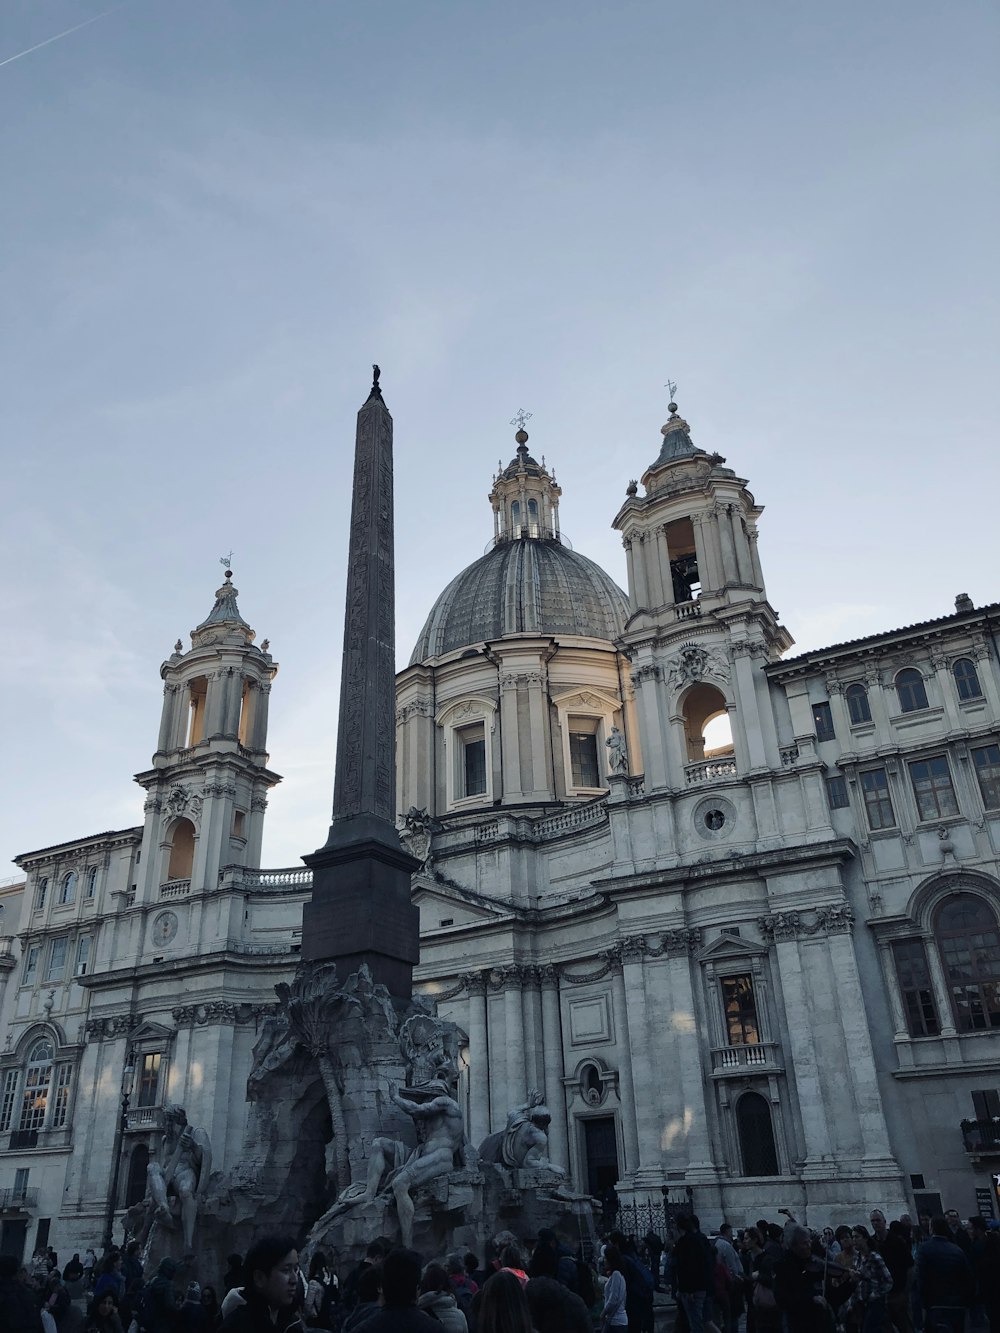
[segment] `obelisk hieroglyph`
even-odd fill
[[[395,997],[410,998],[413,967],[419,956],[419,912],[411,901],[410,878],[419,863],[402,848],[395,825],[395,660],[392,420],[383,400],[376,365],[371,391],[357,418],[338,735],[332,823],[325,846],[303,859],[313,871],[313,894],[303,908],[302,958],[307,961],[335,961],[343,980],[364,962]]]

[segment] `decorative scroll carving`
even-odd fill
[[[88,1039],[105,1040],[112,1040],[122,1036],[126,1036],[143,1022],[140,1014],[133,1012],[129,1013],[89,1019],[86,1024],[85,1031]]]
[[[810,936],[820,933],[831,934],[850,933],[854,923],[853,913],[846,901],[814,908],[806,912],[790,910],[759,917],[757,921],[758,928],[765,937],[776,941]],[[803,920],[804,916],[811,916],[811,920]]]
[[[728,680],[729,666],[725,657],[719,650],[706,648],[699,644],[689,643],[682,646],[678,652],[670,661],[667,668],[667,681],[677,690],[689,684],[709,680],[715,680],[723,683]]]
[[[634,688],[640,688],[645,681],[650,680],[657,681],[663,678],[663,671],[659,665],[652,663],[645,663],[631,671],[631,682]]]

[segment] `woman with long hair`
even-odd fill
[[[627,1328],[629,1322],[625,1307],[626,1297],[626,1284],[624,1274],[624,1264],[620,1250],[615,1245],[608,1245],[605,1250],[604,1265],[607,1276],[607,1280],[604,1290],[604,1305],[601,1318],[601,1333],[614,1328]]]
[[[527,1301],[522,1283],[512,1270],[500,1270],[486,1282],[481,1292],[477,1325],[478,1333],[534,1333]]]
[[[122,1327],[114,1294],[111,1290],[105,1290],[101,1296],[92,1298],[87,1311],[86,1322],[86,1333],[122,1333]]]

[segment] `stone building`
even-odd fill
[[[397,685],[397,783],[422,930],[417,982],[468,1036],[461,1088],[469,1135],[477,1143],[535,1086],[553,1112],[549,1145],[581,1189],[643,1201],[687,1189],[703,1217],[741,1222],[786,1206],[811,1222],[855,1220],[872,1205],[893,1213],[995,1207],[990,1170],[1000,1168],[1000,724],[999,605],[977,608],[961,596],[952,615],[798,656],[767,597],[757,538],[761,506],[722,456],[699,449],[672,404],[659,453],[612,519],[627,550],[628,592],[561,538],[556,478],[530,456],[526,433],[490,491],[495,542],[439,595]],[[136,778],[147,794],[144,825],[20,856],[26,882],[15,941],[0,948],[4,1048],[0,1060],[0,1193],[3,1249],[49,1237],[60,1248],[81,1248],[104,1234],[109,1210],[139,1198],[171,1103],[211,1136],[213,1169],[231,1170],[239,1161],[253,1048],[280,982],[294,969],[311,871],[259,869],[261,826],[272,773],[266,752],[267,701],[277,667],[240,614],[228,579],[208,617],[163,665],[164,707],[152,768]]]

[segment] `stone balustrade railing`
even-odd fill
[[[272,890],[294,892],[312,889],[312,871],[306,867],[295,867],[273,870],[250,868],[238,865],[227,865],[222,868],[219,875],[220,883],[227,880],[251,889]]]
[[[700,617],[702,612],[700,601],[695,600],[686,602],[675,604],[674,611],[676,620],[683,620]]]
[[[190,891],[192,882],[190,878],[185,879],[177,879],[164,882],[159,886],[159,895],[161,899],[185,897]]]
[[[713,1048],[711,1054],[714,1073],[729,1074],[745,1074],[749,1071],[764,1068],[773,1069],[780,1065],[778,1044],[766,1042],[753,1043]]]
[[[705,760],[685,765],[685,776],[687,785],[728,779],[737,775],[737,767],[734,759],[722,758]]]

